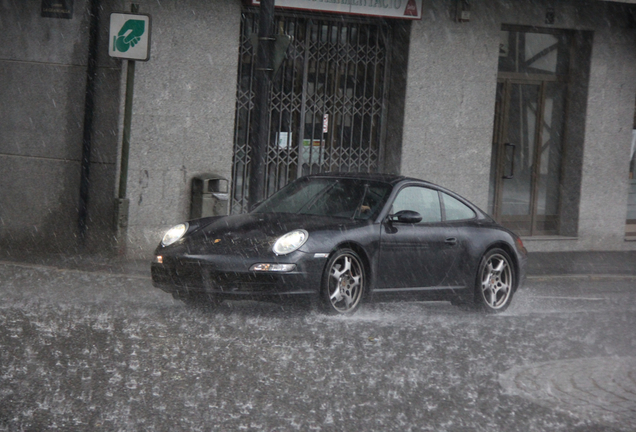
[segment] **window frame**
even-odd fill
[[[476,220],[478,217],[478,212],[470,205],[460,198],[449,193],[438,190],[438,192],[442,209],[442,218],[444,223],[449,223],[462,222]],[[458,219],[448,220],[446,217],[446,206],[443,195],[445,194],[448,195],[467,207],[473,212],[473,218]]]
[[[426,222],[422,221],[413,225],[427,225],[440,224],[444,223],[444,211],[442,202],[439,195],[440,191],[436,188],[431,185],[427,185],[418,183],[408,183],[403,185],[396,191],[395,195],[391,201],[388,210],[389,210],[387,216],[395,214],[392,210],[396,200],[399,196],[402,191],[408,188],[413,187],[417,187],[427,189],[434,192],[437,192],[437,195],[440,212],[440,220],[435,222]]]
[[[403,184],[396,184],[391,194],[385,203],[385,208],[378,216],[378,222],[384,222],[390,216],[394,214],[391,210],[396,199],[400,192],[406,188],[415,186],[429,189],[438,193],[438,198],[440,202],[440,208],[442,215],[442,220],[439,222],[422,222],[413,225],[425,225],[455,223],[464,223],[470,221],[475,221],[489,218],[483,211],[459,195],[438,185],[426,182],[420,182],[415,179],[411,179]],[[473,218],[467,219],[461,219],[448,221],[446,218],[446,211],[443,199],[442,194],[446,194],[456,199],[473,211]]]

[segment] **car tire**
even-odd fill
[[[354,251],[347,248],[337,250],[330,258],[325,268],[322,281],[321,298],[321,304],[323,311],[329,314],[353,314],[359,307],[366,288],[366,281],[364,265],[359,255]]]
[[[502,249],[495,248],[486,252],[482,258],[479,266],[475,286],[475,305],[480,309],[489,313],[497,313],[502,312],[508,308],[511,302],[514,293],[515,285],[515,269],[511,259],[507,252]]]

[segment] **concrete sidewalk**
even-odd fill
[[[605,275],[610,276],[636,276],[636,251],[607,251],[603,252],[537,252],[528,254],[528,277],[588,275],[593,276]]]
[[[618,252],[614,250],[604,252],[565,252],[533,253],[529,254],[528,263],[528,278],[562,277],[603,276],[636,278],[636,251]],[[132,260],[118,257],[93,254],[45,254],[29,252],[9,252],[0,253],[0,264],[5,263],[51,267],[60,269],[95,272],[118,274],[150,278],[150,260]]]

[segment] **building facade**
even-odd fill
[[[470,3],[453,0],[425,0],[363,3],[410,8],[409,17],[390,17],[288,8],[276,9],[275,33],[294,36],[274,77],[271,91],[265,189],[270,194],[300,175],[320,171],[383,171],[423,178],[458,192],[522,235],[529,251],[635,250],[636,244],[626,236],[636,93],[636,6],[623,2],[494,0]],[[251,117],[253,113],[254,51],[258,8],[237,0],[136,1],[139,13],[151,15],[151,59],[135,63],[125,193],[120,192],[127,68],[128,62],[108,56],[109,13],[131,11],[131,2],[108,0],[74,0],[72,18],[43,17],[41,0],[0,5],[2,27],[10,36],[0,50],[0,246],[6,251],[16,248],[74,249],[82,236],[87,249],[125,249],[130,257],[149,257],[165,229],[191,216],[192,179],[214,176],[228,180],[227,212],[246,212]],[[129,204],[125,229],[115,230],[115,197],[125,195]],[[85,233],[77,226],[82,211],[81,182],[88,179]],[[86,103],[91,58],[96,62],[92,109]],[[90,29],[98,30],[97,51],[90,52]]]

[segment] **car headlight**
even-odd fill
[[[273,247],[274,253],[278,255],[284,255],[293,252],[301,247],[307,240],[309,236],[308,232],[302,229],[298,229],[290,232],[277,239]]]
[[[177,225],[176,225],[169,229],[165,234],[161,242],[162,246],[168,246],[174,243],[183,237],[183,236],[187,231],[189,226],[188,223],[182,223]]]

